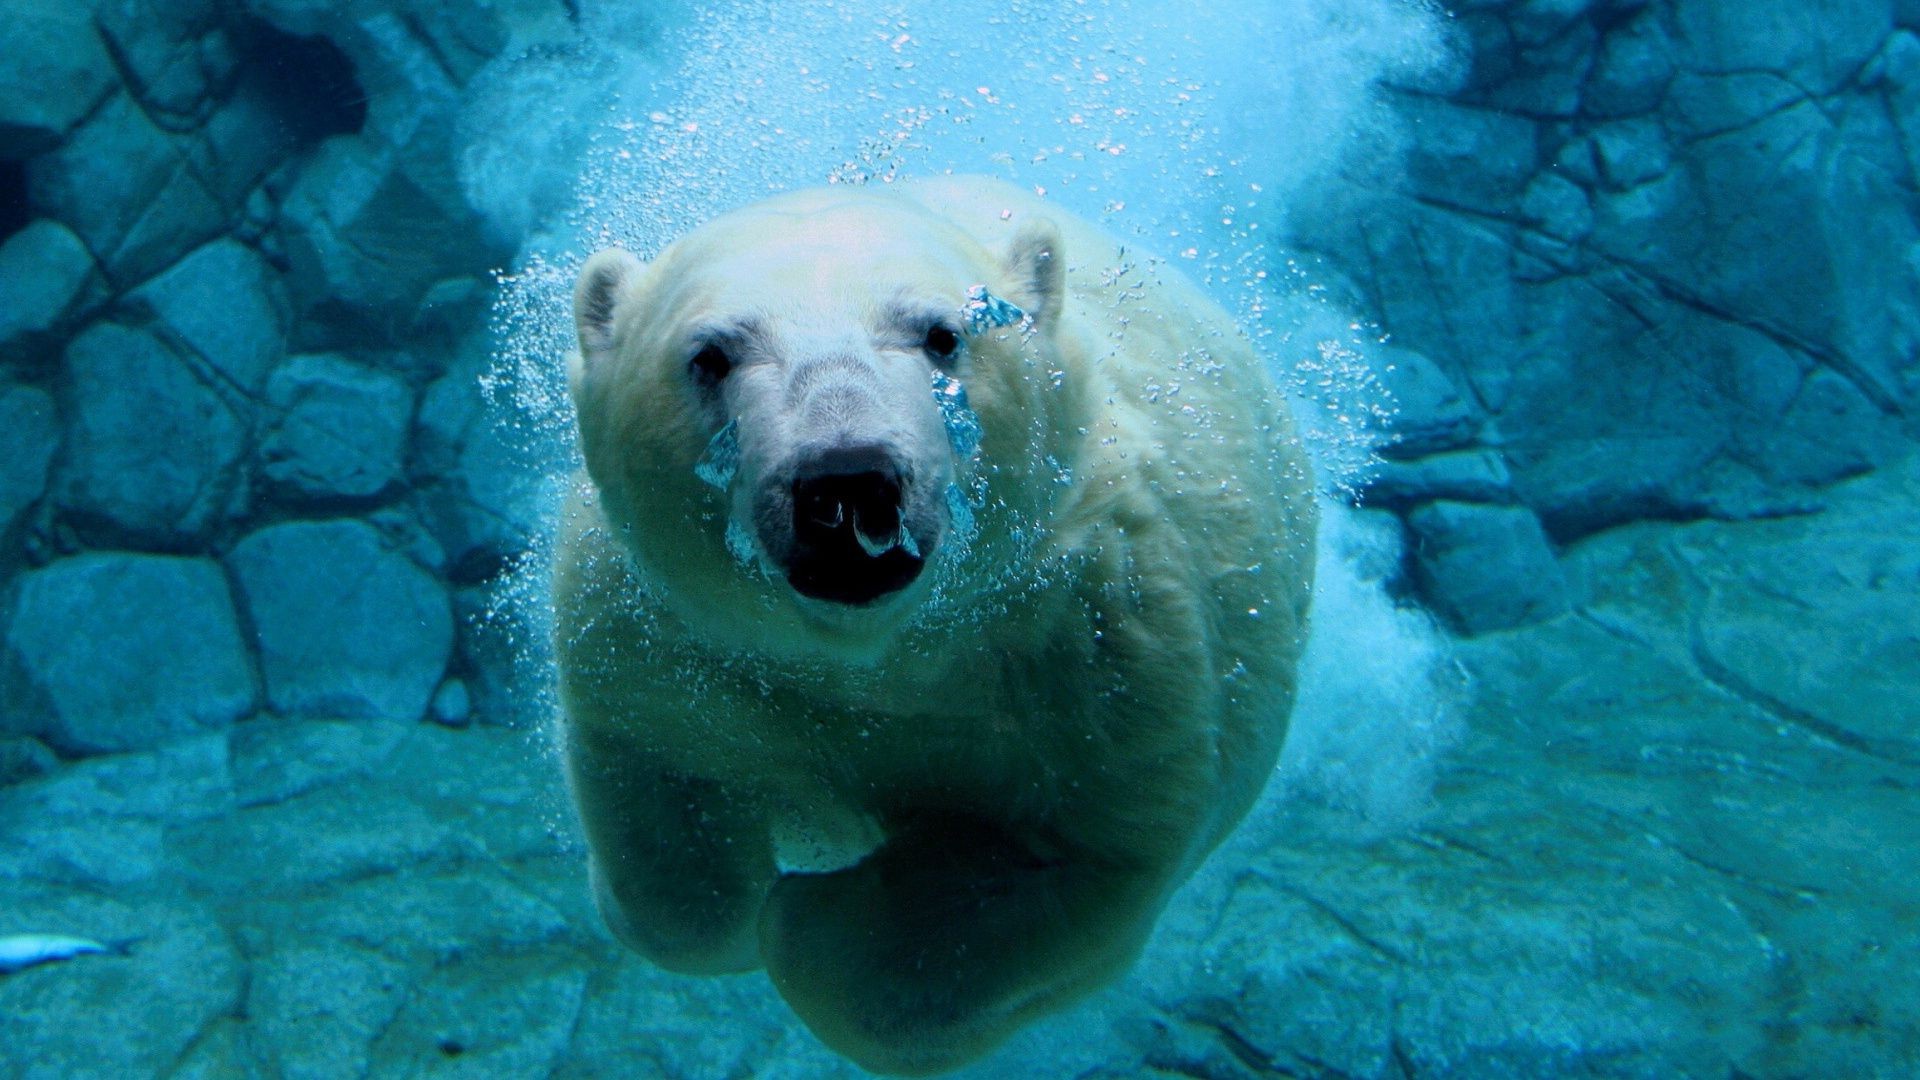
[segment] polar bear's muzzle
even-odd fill
[[[812,598],[852,605],[869,604],[910,585],[923,570],[926,558],[908,525],[906,510],[909,473],[886,447],[856,445],[825,450],[799,463],[791,489],[791,546],[786,560],[788,581],[797,592]]]

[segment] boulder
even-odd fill
[[[1408,154],[1407,168],[1410,180],[1423,195],[1449,206],[1497,214],[1506,209],[1532,176],[1538,160],[1536,125],[1529,119],[1503,111],[1469,107],[1442,99],[1408,96],[1400,100],[1400,111],[1416,135]]]
[[[105,322],[95,324],[69,344],[66,363],[66,444],[54,480],[54,498],[61,512],[85,533],[142,546],[177,548],[197,544],[232,510],[242,494],[249,431],[244,401],[202,365],[176,351],[150,332]]]
[[[1768,426],[1763,437],[1754,437],[1751,458],[1762,476],[1773,485],[1824,485],[1869,471],[1911,450],[1911,443],[1903,438],[1896,419],[1882,412],[1854,383],[1827,368],[1811,371],[1777,423]]]
[[[1526,222],[1559,240],[1574,244],[1592,233],[1594,218],[1590,197],[1582,186],[1559,172],[1542,172],[1529,182],[1520,201],[1520,212]]]
[[[306,164],[282,204],[281,231],[291,265],[291,283],[296,294],[308,298],[327,323],[339,323],[358,335],[368,320],[411,315],[431,286],[449,269],[469,262],[476,271],[492,262],[471,235],[476,225],[448,215],[445,205],[400,168],[396,152],[380,149],[369,140],[342,136],[325,140]]]
[[[0,535],[4,535],[27,508],[41,497],[45,490],[48,467],[59,444],[59,424],[53,400],[43,391],[30,387],[0,387]]]
[[[187,734],[230,724],[252,710],[257,696],[255,678],[224,575],[211,559],[94,552],[64,559],[20,576],[7,603],[0,671],[0,698],[11,704],[7,722],[17,732],[35,735],[66,754],[90,754],[152,747]]]
[[[1412,460],[1388,460],[1377,468],[1369,478],[1365,493],[1367,504],[1391,507],[1405,507],[1439,499],[1484,503],[1514,502],[1509,471],[1496,451],[1478,449],[1440,453]]]
[[[213,97],[220,93],[238,65],[234,47],[219,23],[222,13],[214,0],[176,0],[162,5],[140,0],[103,0],[96,13],[96,23],[111,43],[122,70],[148,112],[173,130],[188,130],[205,119]]]
[[[51,149],[104,99],[116,83],[113,66],[84,6],[55,0],[23,0],[8,5],[6,34],[0,38],[0,159],[27,159]]]
[[[267,387],[267,405],[279,415],[260,442],[260,474],[277,493],[292,500],[371,499],[388,491],[400,477],[413,410],[412,392],[396,375],[359,365],[335,353],[297,356],[274,373]]]
[[[1671,167],[1671,150],[1664,131],[1658,121],[1631,119],[1613,122],[1597,129],[1592,137],[1595,156],[1601,179],[1616,189],[1631,188],[1658,178]]]
[[[1654,109],[1663,98],[1676,72],[1671,43],[1661,26],[1661,20],[1650,11],[1624,25],[1612,28],[1601,40],[1582,95],[1582,108],[1587,114],[1600,117],[1638,116]]]
[[[1676,40],[1692,62],[1707,72],[1766,72],[1809,94],[1826,94],[1838,89],[1852,78],[1893,29],[1891,4],[1848,2],[1815,5],[1775,2],[1674,3],[1671,16]]]
[[[185,158],[184,142],[156,127],[130,95],[120,92],[94,111],[60,147],[27,163],[29,201],[36,211],[66,223],[84,242],[116,285],[127,286],[147,278],[222,231],[229,223],[229,215]]]
[[[25,359],[31,362],[56,345],[56,333],[78,316],[95,296],[99,282],[94,260],[80,239],[67,227],[43,217],[32,222],[0,245],[0,307],[0,359]]]
[[[38,739],[25,735],[8,734],[0,736],[0,788],[46,774],[58,768],[60,763],[53,751]],[[0,729],[9,726],[9,722],[0,716]]]
[[[201,247],[127,296],[126,305],[136,315],[158,320],[154,328],[199,356],[235,385],[250,394],[257,392],[285,346],[289,306],[278,275],[255,250],[231,238],[221,238]]]
[[[1392,457],[1414,457],[1440,450],[1457,448],[1471,441],[1479,419],[1477,407],[1465,397],[1447,373],[1426,356],[1407,349],[1388,347],[1381,349],[1381,360],[1387,368],[1382,380],[1397,406],[1388,426],[1394,440],[1382,451]]]
[[[431,704],[431,719],[443,725],[456,728],[466,727],[472,721],[472,702],[464,681],[458,678],[449,678],[436,692]]]
[[[1524,47],[1537,47],[1566,32],[1573,23],[1587,14],[1588,10],[1596,6],[1596,0],[1520,0],[1507,5],[1507,19],[1516,41]]]
[[[227,558],[256,637],[269,705],[283,714],[411,720],[421,718],[446,671],[454,640],[449,596],[437,578],[386,546],[378,532],[361,520],[343,519],[323,522],[294,522],[264,527],[237,544]]]
[[[1568,607],[1566,582],[1537,517],[1524,507],[1489,506],[1439,499],[1414,509],[1406,518],[1414,539],[1414,575],[1425,598],[1451,625],[1470,635],[1505,629],[1550,618]]]

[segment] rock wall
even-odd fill
[[[1455,93],[1393,92],[1413,145],[1407,169],[1384,186],[1362,180],[1330,192],[1325,205],[1296,214],[1297,238],[1402,347],[1396,376],[1406,436],[1375,483],[1370,502],[1401,514],[1415,541],[1415,584],[1435,607],[1468,632],[1513,625],[1565,608],[1564,582],[1549,557],[1555,546],[1638,519],[1756,518],[1816,508],[1822,487],[1905,455],[1916,432],[1920,326],[1920,4],[1879,0],[1466,0],[1453,6],[1470,67]]]
[[[528,480],[482,400],[492,269],[511,263],[517,243],[463,182],[463,134],[490,126],[489,63],[536,52],[562,56],[580,32],[564,0],[500,0],[454,5],[376,0],[99,0],[93,5],[30,0],[14,5],[0,61],[0,736],[14,761],[137,748],[262,712],[346,716],[505,717],[511,648],[482,620],[488,583],[529,541]],[[1566,543],[1634,520],[1777,515],[1817,506],[1824,486],[1902,456],[1915,434],[1920,253],[1920,5],[1869,0],[1470,0],[1455,13],[1467,72],[1455,90],[1389,89],[1412,146],[1406,169],[1368,170],[1290,214],[1294,245],[1390,334],[1401,434],[1366,497],[1410,536],[1406,587],[1467,634],[1556,615],[1570,603],[1559,555]],[[502,142],[488,168],[519,167]]]
[[[483,414],[491,272],[516,254],[493,240],[459,182],[456,137],[470,82],[491,58],[562,40],[574,30],[560,0],[459,4],[102,0],[92,5],[30,0],[13,6],[0,56],[0,703],[0,740],[9,763],[143,748],[259,713],[444,720],[505,716],[506,649],[478,619],[489,580],[529,542],[528,475]]]

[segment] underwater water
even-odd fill
[[[0,47],[0,1076],[855,1076],[756,974],[700,979],[664,973],[613,940],[595,910],[557,751],[548,578],[558,507],[579,462],[565,380],[574,275],[594,249],[616,244],[648,257],[713,215],[798,186],[891,184],[954,171],[1002,177],[1123,238],[1103,275],[1119,286],[1172,268],[1235,314],[1289,400],[1315,467],[1322,511],[1312,629],[1286,746],[1256,808],[1172,899],[1129,973],[959,1072],[965,1076],[1912,1076],[1920,1062],[1920,419],[1920,9],[1895,0],[1312,0],[1199,8],[1151,0],[843,3],[18,0]]]

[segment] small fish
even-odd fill
[[[105,944],[85,938],[61,935],[23,934],[0,937],[0,975],[7,975],[38,965],[91,954],[129,955],[132,940]]]

